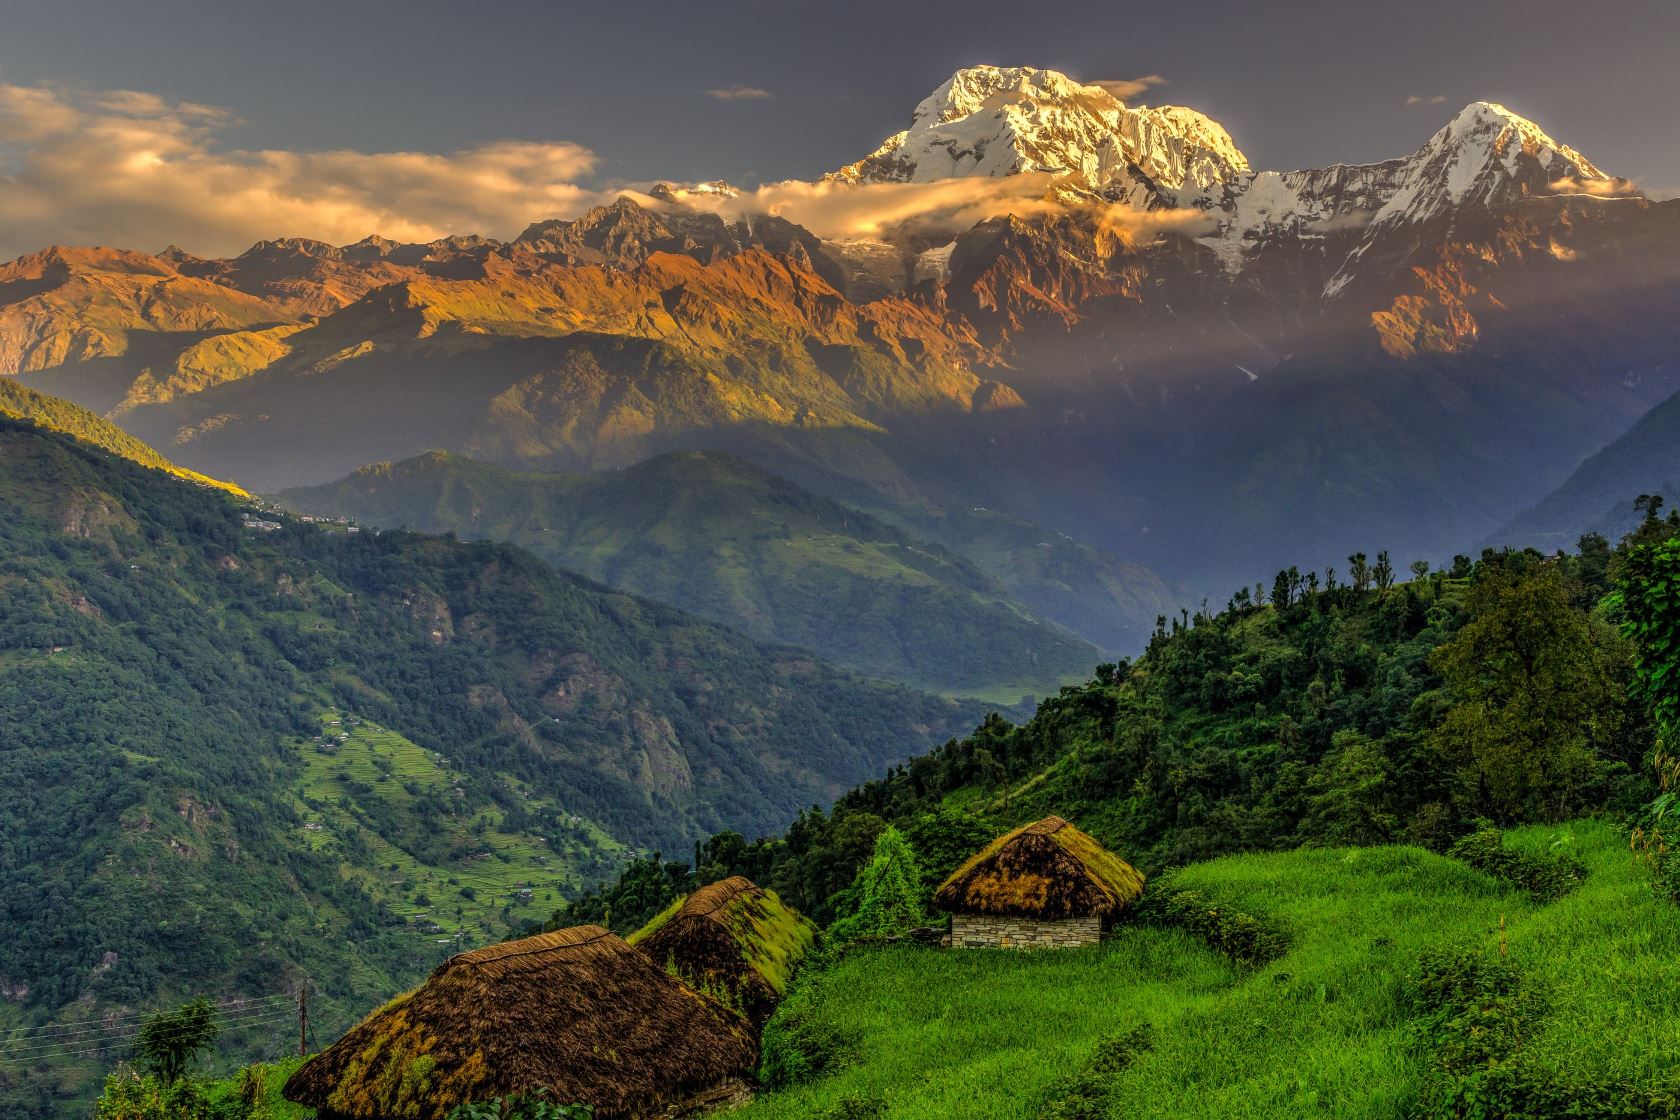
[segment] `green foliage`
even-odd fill
[[[788,812],[972,722],[974,709],[857,678],[556,571],[516,548],[389,533],[345,533],[286,521],[278,531],[249,530],[232,500],[27,425],[0,419],[0,891],[8,911],[0,974],[29,995],[0,1005],[5,1027],[89,1018],[108,1008],[151,1010],[199,990],[225,997],[272,997],[301,966],[321,985],[315,1028],[326,1037],[422,975],[456,947],[444,925],[487,938],[515,924],[507,866],[550,869],[529,906],[623,867],[621,848],[681,850],[727,822],[758,833],[782,826]],[[0,1073],[0,1107],[19,1120],[53,1117],[55,1096],[90,1103],[97,1088],[56,1054],[25,1078]],[[228,1058],[257,1054],[279,1028],[229,1024]],[[482,923],[455,916],[460,886],[476,886]],[[436,905],[419,921],[421,894]]]
[[[106,1077],[101,1095],[95,1105],[94,1120],[222,1120],[202,1086],[196,1080],[185,1078],[168,1085],[154,1074],[144,1073],[127,1066],[120,1066]]]
[[[1578,558],[1494,551],[1380,593],[1309,573],[1291,582],[1289,606],[1244,605],[1163,623],[1146,653],[1135,662],[1101,666],[1092,681],[1049,697],[1019,726],[993,714],[970,733],[845,795],[828,811],[807,811],[780,838],[731,845],[706,875],[747,874],[820,922],[832,921],[848,903],[847,889],[889,823],[910,835],[929,879],[1010,826],[1054,813],[1068,818],[1146,874],[1234,851],[1409,840],[1443,851],[1481,815],[1538,821],[1603,809],[1624,812],[1652,796],[1650,782],[1640,771],[1648,729],[1640,706],[1626,695],[1630,648],[1597,609],[1613,565],[1606,549],[1589,548]],[[1377,573],[1367,560],[1363,581],[1374,588]]]
[[[882,1097],[867,1097],[856,1095],[849,1095],[842,1098],[820,1114],[822,1120],[878,1120],[887,1114],[888,1108],[886,1099]]]
[[[1633,642],[1634,683],[1637,690],[1648,705],[1657,724],[1668,735],[1680,724],[1680,537],[1672,537],[1663,541],[1635,544],[1622,559],[1620,580],[1612,601],[1620,609],[1622,633]]]
[[[1680,913],[1652,896],[1620,830],[1602,821],[1572,822],[1573,847],[1591,872],[1571,894],[1546,905],[1510,891],[1452,859],[1416,847],[1312,848],[1228,857],[1187,866],[1175,874],[1177,885],[1291,931],[1287,953],[1261,968],[1241,968],[1182,930],[1123,922],[1101,946],[1055,953],[933,952],[911,944],[861,948],[831,965],[800,1007],[803,1021],[857,1034],[856,1057],[825,1076],[762,1093],[740,1120],[805,1120],[849,1097],[889,1100],[893,1120],[945,1120],[953,1116],[1031,1120],[1075,1082],[1106,1097],[1101,1116],[1156,1120],[1206,1116],[1232,1120],[1434,1120],[1447,1117],[1669,1117],[1673,1108],[1673,1055],[1680,1046],[1680,1020],[1671,1010],[1680,982]],[[1437,1088],[1452,1086],[1419,1020],[1417,981],[1424,957],[1438,961],[1435,1008],[1464,992],[1507,992],[1500,961],[1520,969],[1512,1013],[1523,1056],[1483,1077],[1485,1109],[1436,1110]],[[1081,1076],[1101,1058],[1094,1042],[1147,1023],[1154,1048],[1097,1084]],[[1540,851],[1555,839],[1555,827],[1529,827],[1508,835],[1512,848]],[[1523,1093],[1524,1111],[1501,1111],[1499,1093]],[[1455,970],[1455,952],[1466,946],[1479,961]],[[1508,956],[1500,956],[1497,935],[1503,917]]]
[[[904,836],[897,828],[889,826],[878,837],[871,858],[848,890],[842,914],[825,932],[825,948],[838,951],[853,943],[895,938],[922,924],[925,918],[925,886],[915,853]]]
[[[1543,857],[1508,848],[1501,830],[1485,825],[1455,843],[1448,853],[1477,870],[1502,880],[1526,892],[1538,902],[1554,901],[1574,890],[1585,876],[1587,870],[1579,861],[1561,853]]]
[[[533,1093],[503,1097],[487,1101],[461,1104],[449,1113],[447,1120],[593,1120],[594,1108],[586,1104],[559,1104],[548,1099],[546,1089],[539,1089]]]
[[[856,1059],[858,1052],[858,1034],[838,1027],[813,1015],[809,1008],[810,996],[803,989],[813,981],[802,978],[766,1024],[762,1034],[759,1080],[769,1088],[786,1088],[815,1080],[837,1071]]]
[[[1179,929],[1198,938],[1242,967],[1253,968],[1266,964],[1284,955],[1290,946],[1288,934],[1256,916],[1233,907],[1212,902],[1202,891],[1178,887],[1169,874],[1150,884],[1132,912],[1137,920],[1162,927]]]
[[[1561,819],[1580,804],[1579,792],[1592,780],[1603,744],[1620,736],[1624,720],[1615,700],[1624,692],[1625,651],[1614,647],[1612,631],[1575,608],[1562,565],[1542,562],[1521,568],[1507,565],[1484,567],[1474,580],[1467,602],[1471,617],[1458,635],[1431,658],[1455,704],[1431,735],[1445,762],[1459,771],[1459,799],[1473,812],[1505,822]]]
[[[1052,1084],[1038,1113],[1038,1120],[1104,1120],[1109,1115],[1112,1092],[1112,1079],[1154,1048],[1153,1028],[1147,1023],[1120,1034],[1104,1038],[1078,1073]]]
[[[155,1013],[144,1020],[138,1033],[135,1045],[137,1060],[142,1069],[157,1076],[165,1087],[172,1087],[184,1075],[200,1053],[211,1047],[221,1030],[219,1012],[209,1000],[201,997],[170,1011]]]
[[[632,860],[616,879],[575,899],[555,915],[545,928],[554,929],[583,924],[600,924],[624,936],[641,928],[678,898],[700,885],[687,864],[663,859],[658,852],[650,858]]]

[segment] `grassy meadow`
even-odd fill
[[[1560,829],[1532,828],[1507,834],[1513,847],[1567,852],[1589,867],[1585,882],[1561,901],[1545,905],[1454,860],[1414,847],[1319,849],[1224,858],[1183,869],[1176,884],[1263,918],[1289,934],[1291,949],[1269,965],[1247,973],[1182,932],[1128,925],[1099,948],[1041,955],[985,950],[943,952],[907,945],[853,952],[796,996],[801,1014],[849,1041],[853,1056],[836,1072],[788,1090],[766,1094],[741,1115],[746,1120],[870,1116],[925,1120],[974,1115],[1003,1120],[1056,1116],[1400,1119],[1411,1116],[1431,1070],[1431,1042],[1413,1028],[1412,984],[1422,952],[1445,946],[1473,946],[1492,956],[1503,950],[1535,988],[1542,1009],[1524,1043],[1527,1060],[1575,1083],[1658,1083],[1680,1063],[1680,911],[1653,896],[1645,868],[1627,851],[1625,835],[1602,823],[1582,822]],[[1057,1100],[1105,1042],[1146,1026],[1152,1043],[1104,1080],[1105,1095],[1093,1111],[1057,1111]]]

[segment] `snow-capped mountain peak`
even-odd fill
[[[1608,178],[1579,152],[1550,138],[1537,124],[1493,102],[1474,102],[1459,113],[1404,162],[1392,196],[1375,216],[1376,222],[1426,219],[1467,204],[1500,202],[1514,195],[1550,193],[1552,183],[1562,180],[1603,180]]]
[[[1148,108],[1127,106],[1102,87],[1081,84],[1058,72],[1024,67],[977,66],[959,70],[915,107],[908,130],[888,138],[875,153],[828,176],[842,182],[927,182],[950,178],[1044,172],[1066,177],[1067,186],[1145,205],[1176,202],[1179,194],[1203,195],[1247,172],[1248,162],[1222,126],[1194,110],[1181,107]]]

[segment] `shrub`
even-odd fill
[[[1538,902],[1551,902],[1565,896],[1579,884],[1587,872],[1583,864],[1569,856],[1539,857],[1504,847],[1503,832],[1485,825],[1455,843],[1449,851],[1449,855],[1484,873],[1509,883],[1525,891]]]
[[[101,1095],[95,1105],[95,1120],[218,1120],[210,1101],[200,1085],[191,1079],[182,1078],[167,1086],[157,1076],[121,1065],[106,1078]]]
[[[792,999],[782,1005],[767,1023],[762,1034],[759,1079],[768,1088],[781,1089],[811,1081],[842,1068],[856,1059],[860,1042],[857,1036],[813,1017],[793,1005]]]
[[[1234,908],[1215,904],[1200,891],[1183,889],[1159,881],[1149,887],[1134,909],[1137,919],[1154,925],[1181,929],[1199,938],[1243,967],[1256,968],[1282,957],[1289,950],[1289,939],[1286,933],[1269,925],[1258,917]]]
[[[546,1089],[539,1089],[532,1093],[505,1097],[459,1105],[449,1113],[447,1120],[592,1120],[594,1113],[593,1107],[585,1104],[561,1104],[547,1100]]]
[[[1038,1113],[1038,1120],[1103,1120],[1109,1113],[1112,1078],[1129,1067],[1142,1055],[1153,1049],[1153,1033],[1150,1025],[1144,1024],[1120,1035],[1108,1037],[1099,1042],[1093,1053],[1078,1073],[1053,1083],[1046,1092],[1045,1101]]]
[[[886,1115],[887,1105],[883,1098],[849,1094],[842,1097],[831,1107],[820,1114],[822,1120],[875,1120]]]

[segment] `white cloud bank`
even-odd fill
[[[754,214],[777,215],[804,227],[823,238],[835,240],[877,238],[898,229],[935,235],[954,234],[979,222],[1007,214],[1024,218],[1071,210],[1094,210],[1099,227],[1128,243],[1164,232],[1199,233],[1210,229],[1213,221],[1201,210],[1141,210],[1122,204],[1072,200],[1058,191],[1058,177],[1047,173],[1027,173],[998,178],[957,178],[918,183],[876,183],[856,186],[834,181],[786,181],[731,195],[677,190],[674,196],[689,205],[715,212],[731,220]]]
[[[403,240],[427,240],[452,233],[477,232],[510,237],[536,218],[575,214],[620,193],[591,190],[577,183],[595,167],[595,154],[571,142],[496,141],[448,153],[222,149],[216,133],[233,119],[225,110],[133,91],[88,91],[0,83],[0,257],[8,258],[55,243],[101,244],[156,249],[171,241],[207,255],[236,252],[263,237],[305,236],[342,244],[376,233]]]
[[[170,242],[206,256],[238,253],[259,239],[300,235],[342,245],[374,233],[400,240],[428,240],[458,232],[509,238],[535,220],[571,217],[623,195],[656,204],[640,191],[584,186],[597,161],[591,150],[564,142],[497,141],[446,153],[224,149],[217,134],[234,119],[225,110],[136,91],[93,91],[0,84],[0,260],[55,244],[95,244],[156,251]],[[733,194],[677,191],[682,200],[730,219],[756,214],[777,214],[830,239],[877,237],[897,228],[949,235],[1003,213],[1027,218],[1073,207],[1092,212],[1099,227],[1128,243],[1168,231],[1198,233],[1211,223],[1202,211],[1147,211],[1068,197],[1048,173],[852,187],[834,182],[787,181]]]

